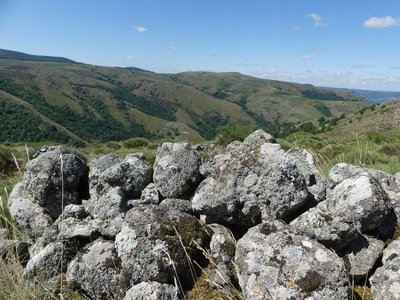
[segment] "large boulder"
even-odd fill
[[[383,265],[376,270],[374,274],[370,279],[371,289],[373,299],[379,300],[394,299],[400,299],[400,237],[398,239],[390,243],[388,247],[383,251],[383,257],[382,259]]]
[[[108,154],[92,161],[89,166],[90,167],[89,178],[89,185],[90,199],[83,203],[93,217],[103,219],[103,220],[114,217],[128,210],[127,199],[135,199],[139,198],[143,189],[151,182],[152,168],[141,153],[137,154],[129,154],[122,160],[114,155]]]
[[[61,147],[50,147],[43,148],[35,158],[28,162],[26,169],[21,182],[17,184],[10,195],[9,203],[10,213],[14,220],[32,236],[40,235],[44,228],[61,214],[63,208],[69,204],[80,204],[83,198],[88,198],[87,175],[87,167],[85,159],[81,156]]]
[[[194,279],[189,277],[187,272],[191,263],[191,259],[194,259],[199,252],[197,246],[202,246],[206,236],[206,232],[198,220],[194,217],[188,214],[175,210],[168,210],[152,205],[137,205],[127,212],[125,221],[128,225],[123,227],[121,231],[115,236],[115,245],[118,255],[121,260],[121,264],[132,285],[145,281],[156,281],[162,283],[173,284],[175,276],[179,278],[183,284]]]
[[[306,212],[291,222],[292,225],[305,234],[316,239],[328,247],[337,250],[344,248],[347,243],[360,237],[360,234],[373,230],[380,226],[391,211],[390,201],[378,182],[370,175],[365,173],[353,178],[344,180],[332,190],[328,191],[327,196],[327,200],[321,202],[315,207]]]
[[[119,259],[113,242],[99,239],[94,242],[85,246],[83,250],[69,263],[66,275],[67,282],[76,288],[81,289],[93,299],[121,299],[124,295],[126,287],[123,276],[120,276],[121,264]]]
[[[162,144],[158,149],[156,155],[156,159],[154,163],[154,169],[153,180],[158,190],[163,198],[189,198],[194,190],[202,179],[199,169],[201,162],[200,155],[198,151],[192,148],[186,143],[167,143]]]
[[[252,228],[237,242],[235,261],[239,283],[242,289],[245,299],[332,299],[341,299],[346,300],[351,299],[351,288],[344,263],[336,254],[314,240],[297,233],[289,226],[276,220],[270,222],[266,222]]]
[[[332,168],[329,172],[329,188],[331,189],[343,181],[362,174],[367,173],[373,177],[381,186],[388,195],[390,199],[395,199],[396,194],[400,192],[400,184],[394,175],[389,174],[383,171],[349,164],[345,163],[339,163]]]
[[[199,186],[192,200],[193,210],[200,214],[206,215],[209,222],[225,222],[240,225],[253,225],[265,220],[288,217],[299,209],[307,200],[307,189],[304,178],[292,159],[281,149],[280,145],[264,142],[270,140],[268,133],[258,131],[245,139],[243,143],[235,142],[229,145],[224,155],[217,155],[210,163],[214,166],[204,168],[213,171]]]
[[[89,166],[90,167],[89,178],[89,190],[91,198],[96,198],[107,192],[111,188],[120,187],[127,198],[139,198],[143,189],[151,182],[152,169],[142,153],[135,153],[133,154],[129,154],[122,160],[115,156],[109,154],[92,161]]]

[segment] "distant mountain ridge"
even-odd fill
[[[51,62],[68,63],[78,63],[74,61],[63,57],[44,56],[40,55],[33,55],[20,52],[2,49],[0,49],[0,59],[14,59],[19,60],[40,61],[47,61]]]
[[[262,128],[274,134],[278,135],[299,123],[307,121],[315,122],[322,117],[327,118],[350,114],[372,105],[372,104],[356,94],[346,91],[334,91],[313,86],[257,78],[237,73],[189,72],[174,74],[160,74],[136,68],[106,67],[76,63],[67,59],[37,56],[5,51],[0,62],[0,141],[32,141],[53,140],[61,142],[74,141],[80,142],[122,140],[132,137],[161,138],[171,138],[197,143],[214,137],[218,128],[229,123],[246,125]]]

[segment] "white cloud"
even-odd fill
[[[363,26],[367,28],[379,29],[384,28],[396,26],[400,26],[400,19],[397,19],[391,16],[387,16],[383,17],[372,17],[364,21]]]
[[[313,58],[312,55],[308,54],[304,54],[300,56],[300,58],[308,60],[308,59],[312,59]]]
[[[170,46],[170,50],[175,51],[177,50],[177,47],[173,46]]]
[[[142,33],[148,31],[148,29],[146,27],[142,26],[136,26],[136,25],[132,27],[138,32]]]
[[[311,18],[313,20],[314,24],[314,26],[319,27],[325,26],[326,25],[322,17],[318,14],[314,13],[311,13],[305,16],[308,18]]]

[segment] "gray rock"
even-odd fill
[[[69,263],[66,275],[67,282],[77,288],[81,289],[92,298],[97,299],[120,299],[123,297],[125,288],[123,275],[120,278],[120,261],[117,255],[113,242],[99,239],[94,242],[85,246],[82,252],[81,252]]]
[[[10,195],[9,204],[10,213],[13,219],[32,237],[40,236],[43,232],[61,213],[64,207],[70,204],[80,204],[82,199],[87,197],[87,168],[85,160],[79,155],[71,152],[60,147],[49,147],[38,155],[27,164],[26,170],[20,183],[17,184]]]
[[[298,168],[305,178],[307,186],[308,191],[312,194],[316,202],[319,202],[325,199],[326,191],[326,181],[315,165],[315,161],[311,153],[304,149],[296,148],[291,148],[287,153],[294,161]]]
[[[102,220],[106,220],[117,216],[121,213],[127,212],[127,200],[124,192],[122,187],[111,187],[102,194],[97,197],[94,197],[88,200],[82,202],[85,208],[93,218],[97,218]]]
[[[85,195],[82,185],[86,182],[87,170],[86,162],[84,158],[61,147],[49,147],[47,151],[42,153],[27,163],[26,167],[26,171],[23,176],[22,182],[24,186],[24,190],[31,196],[30,200],[38,204],[45,209],[48,214],[54,219],[58,217],[62,211],[62,201],[64,206],[71,204],[80,204],[81,200]]]
[[[174,285],[164,284],[156,282],[142,282],[135,285],[130,288],[126,293],[124,300],[144,300],[142,299],[151,300],[179,300],[178,294],[178,290]]]
[[[246,147],[253,148],[265,143],[276,143],[276,141],[274,137],[270,134],[260,129],[255,131],[247,137],[246,138],[243,143]]]
[[[168,210],[176,210],[187,213],[191,214],[193,213],[192,206],[191,202],[187,200],[183,199],[182,199],[169,198],[165,199],[158,205],[162,208],[164,208]]]
[[[40,278],[44,280],[47,280],[58,276],[62,273],[66,271],[67,267],[67,262],[73,257],[74,253],[73,249],[70,248],[64,243],[60,241],[58,242],[51,243],[42,248],[42,245],[36,246],[37,248],[36,252],[34,253],[31,252],[31,257],[26,266],[23,273],[24,277],[29,278],[34,278],[32,277]]]
[[[381,225],[391,210],[388,197],[381,187],[373,177],[367,174],[363,174],[356,177],[344,180],[333,189],[327,193],[327,200],[320,202],[316,207],[311,209],[291,222],[292,225],[305,234],[316,239],[328,247],[339,250],[346,246],[347,243],[360,237],[360,234],[375,229]]]
[[[160,201],[160,199],[156,185],[154,183],[150,183],[142,191],[140,199],[142,200],[143,204],[151,204],[158,205]]]
[[[345,180],[362,174],[367,173],[377,180],[377,181],[388,195],[390,199],[393,199],[400,190],[400,185],[396,177],[380,170],[376,170],[374,169],[357,166],[344,163],[339,163],[332,168],[329,173],[330,184],[329,185],[332,190],[335,186]]]
[[[67,218],[70,217],[78,219],[83,219],[87,217],[88,216],[88,212],[86,210],[83,205],[78,205],[70,204],[65,207],[62,216],[63,214],[63,218]]]
[[[96,239],[100,235],[100,231],[101,221],[98,219],[93,219],[95,220],[89,218],[82,220],[70,217],[59,221],[58,224],[58,228],[59,232],[58,237],[59,240],[72,239],[79,240],[80,242],[85,241],[91,241]]]
[[[236,246],[236,241],[231,231],[227,228],[221,225],[217,224],[209,224],[208,227],[212,233],[210,244],[210,253],[211,269],[209,273],[209,278],[211,285],[223,286],[227,286],[227,288],[237,282],[236,272],[234,262]]]
[[[351,299],[351,290],[344,263],[337,255],[314,240],[295,233],[292,228],[278,221],[272,221],[261,224],[250,229],[237,243],[235,259],[239,281],[245,299]]]
[[[372,297],[377,300],[396,299],[400,299],[400,271],[399,273],[400,265],[400,238],[390,243],[388,247],[383,251],[383,257],[382,259],[383,265],[375,271],[374,275],[370,279]]]
[[[50,215],[38,204],[32,201],[32,199],[28,192],[26,192],[24,183],[19,181],[14,187],[9,197],[9,208],[10,214],[17,224],[23,228],[31,237],[36,238],[42,235],[46,229],[46,228],[50,227],[53,221]]]
[[[3,240],[8,239],[9,235],[9,230],[5,228],[0,228],[0,240]]]
[[[215,157],[213,174],[206,178],[199,186],[192,200],[192,206],[194,211],[200,214],[207,215],[207,219],[211,222],[225,222],[242,225],[253,225],[265,220],[288,217],[299,209],[306,202],[308,194],[304,178],[293,161],[281,148],[279,144],[263,143],[264,139],[256,139],[251,135],[242,143],[235,143],[228,146],[226,153]],[[260,144],[256,145],[255,140],[259,140]],[[259,137],[259,131],[255,137]]]
[[[377,261],[381,256],[385,246],[383,241],[364,235],[360,238],[352,242],[345,247],[353,252],[345,255],[345,259],[349,262],[350,268],[350,277],[361,284],[364,284],[366,279],[371,273],[371,271]]]
[[[106,194],[110,188],[121,188],[126,198],[138,198],[140,195],[142,190],[150,183],[152,174],[152,169],[141,153],[137,154],[128,154],[123,161],[112,155],[107,155],[106,157],[102,157],[94,161],[90,164],[89,183],[90,201],[95,201],[104,194]]]
[[[202,178],[199,169],[201,162],[199,151],[193,149],[186,143],[163,143],[157,150],[156,159],[154,163],[154,169],[153,180],[158,190],[163,198],[187,198],[191,196],[190,194],[197,186]]]
[[[116,235],[115,244],[118,255],[121,259],[122,266],[130,279],[132,285],[144,281],[156,281],[162,283],[166,283],[173,284],[176,276],[183,282],[193,280],[187,274],[190,259],[186,255],[193,257],[199,252],[194,241],[201,247],[205,236],[205,231],[197,219],[190,215],[174,210],[166,210],[157,206],[149,205],[141,205],[135,207],[126,213],[125,221],[130,225],[125,227]]]
[[[99,231],[102,236],[108,239],[112,239],[115,240],[116,235],[121,231],[124,226],[127,226],[127,223],[125,221],[125,214],[121,214],[113,218],[105,220],[102,220],[100,224],[99,225]]]

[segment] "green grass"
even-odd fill
[[[291,135],[285,139],[278,140],[286,150],[292,147],[298,147],[307,149],[313,153],[318,165],[325,175],[327,174],[331,167],[342,162],[358,165],[381,170],[391,174],[400,173],[400,132],[389,132],[374,132],[370,134],[364,134],[355,137],[334,135],[327,137],[327,135],[316,135],[309,133],[299,132]]]

